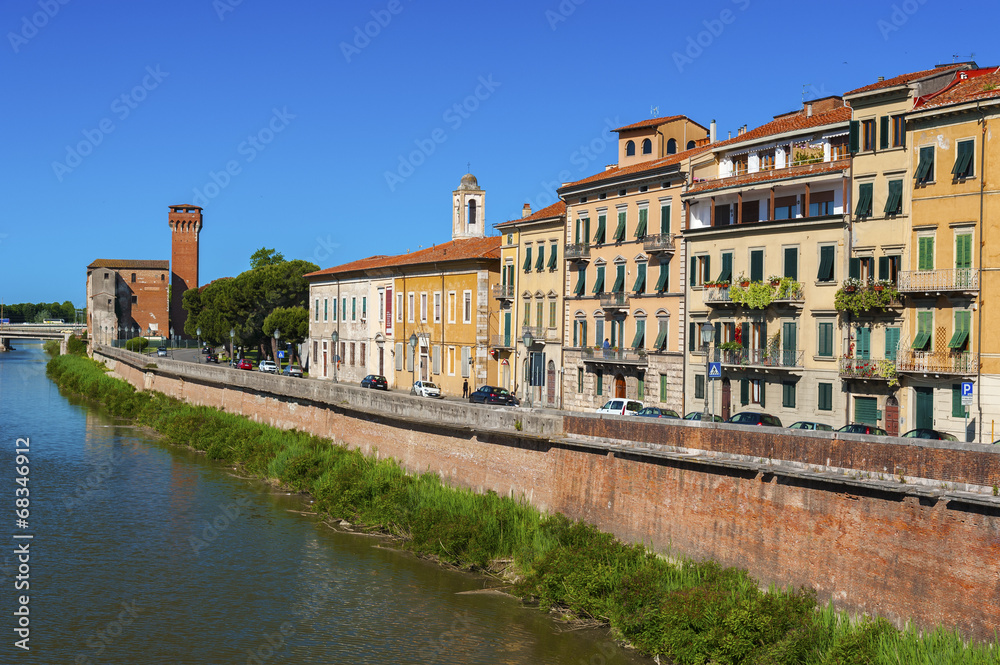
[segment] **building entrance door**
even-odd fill
[[[626,386],[624,377],[621,373],[615,376],[614,383],[614,398],[626,398]]]
[[[933,388],[927,387],[914,387],[915,395],[915,411],[914,428],[920,428],[933,429]]]
[[[720,414],[723,420],[727,420],[731,415],[731,382],[729,378],[723,378],[722,381],[721,414]]]
[[[510,369],[509,364],[503,364],[502,367],[503,377],[501,386],[512,392],[513,392],[512,387],[510,383]],[[504,362],[507,363],[506,359]]]
[[[555,401],[556,385],[556,374],[554,362],[550,360],[547,367],[547,404],[550,406],[554,405]]]
[[[379,357],[378,364],[379,370],[378,374],[384,376],[384,348],[379,347],[378,352],[378,359]]]

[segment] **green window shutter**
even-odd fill
[[[699,374],[695,374],[694,378],[695,380],[695,384],[694,399],[704,399],[705,395],[705,379],[704,375]]]
[[[689,277],[690,285],[694,287],[697,283],[697,276],[698,264],[697,257],[691,257]]]
[[[745,406],[749,404],[749,396],[750,392],[749,387],[749,380],[742,378],[740,388],[740,401],[741,405]]]
[[[902,188],[902,180],[894,180],[888,182],[888,190],[884,212],[888,214],[898,214],[901,210]]]
[[[732,278],[732,261],[733,255],[730,253],[722,253],[722,269],[717,280],[719,282],[729,282]]]
[[[932,312],[923,311],[918,313],[918,320],[917,332],[912,347],[913,350],[925,350],[929,342],[933,323]]]
[[[967,234],[965,235],[960,235],[956,237],[956,262],[955,266],[957,270],[968,269],[972,267],[971,257],[972,239],[971,235]]]
[[[786,408],[795,408],[796,405],[795,400],[795,383],[791,382],[783,382],[782,385],[783,390],[782,401],[782,406]]]
[[[961,402],[961,384],[953,384],[952,389],[952,417],[965,418],[965,408]]]
[[[582,320],[581,323],[581,347],[586,347],[588,342],[588,324],[586,320]]]
[[[752,250],[750,256],[750,281],[763,281],[764,277],[764,254],[763,250]]]
[[[919,149],[919,161],[915,176],[917,181],[923,183],[934,179],[933,165],[934,161],[934,146],[926,146]]]
[[[691,352],[695,351],[696,339],[696,325],[694,322],[690,322],[689,325],[688,341],[689,351]]]
[[[620,293],[624,291],[625,271],[625,264],[617,265],[617,272],[615,281],[611,291],[613,293]]]
[[[593,242],[596,244],[602,244],[605,242],[606,228],[606,215],[599,215],[598,222],[598,226],[593,238]]]
[[[934,270],[934,237],[920,237],[918,240],[918,270]]]
[[[855,211],[855,217],[863,217],[870,216],[872,209],[873,183],[864,183],[859,185],[858,201]]]
[[[576,286],[574,290],[574,295],[578,296],[582,296],[585,290],[586,274],[586,269],[582,267],[579,270],[579,275],[578,280]]]
[[[580,348],[579,339],[579,335],[580,321],[574,321],[573,328],[573,348]]]
[[[581,244],[582,219],[577,218],[575,222],[575,226],[574,241],[575,244]]]
[[[852,257],[849,261],[849,278],[860,279],[860,259],[856,257]]]
[[[833,322],[820,322],[818,325],[818,355],[824,357],[831,357],[833,354],[833,341],[832,336]]]
[[[591,238],[590,233],[590,221],[589,217],[583,219],[583,228],[582,237],[584,243],[589,243]]]
[[[878,280],[888,280],[889,276],[889,257],[883,256],[878,258]]]
[[[659,402],[666,402],[667,392],[667,388],[668,378],[666,374],[660,374],[660,379]]]
[[[640,349],[644,347],[645,339],[645,321],[639,318],[636,322],[636,333],[631,347],[635,349]]]
[[[748,349],[750,340],[750,323],[744,322],[740,324],[741,326],[741,335],[742,345],[744,349]]]
[[[705,255],[703,262],[702,279],[703,283],[711,281],[710,272],[710,256]]]
[[[766,386],[767,384],[765,380],[761,379],[759,381],[759,404],[763,409],[766,405]]]
[[[604,289],[605,273],[605,266],[597,266],[597,275],[594,286],[593,293],[596,294],[602,293]]]
[[[545,263],[544,258],[544,245],[538,245],[538,254],[537,259],[535,263],[535,271],[542,271]]]
[[[851,120],[849,123],[849,151],[856,154],[859,150],[859,122],[855,120]]]
[[[645,292],[647,266],[643,263],[637,264],[637,277],[633,289],[634,293],[639,295]]]
[[[661,206],[660,234],[670,234],[670,226],[671,206],[668,204]]]
[[[963,141],[958,143],[956,161],[951,172],[957,177],[966,177],[972,162],[974,141]]]
[[[639,221],[635,233],[635,238],[644,238],[647,232],[648,216],[648,209],[644,208],[639,210]]]
[[[618,225],[612,240],[617,242],[621,242],[625,239],[626,225],[626,213],[621,211],[618,215]]]
[[[832,384],[828,383],[818,383],[818,410],[828,411],[832,410]]]
[[[640,376],[637,387],[637,399],[641,401],[645,400],[645,380],[644,376]]]
[[[877,425],[877,398],[873,397],[855,397],[855,416],[854,421],[872,425]]]
[[[523,265],[523,269],[525,272],[529,272],[531,268],[532,258],[532,247],[525,247],[525,259]]]
[[[820,249],[820,263],[817,278],[818,281],[834,281],[834,272],[835,254],[836,248],[833,246],[822,246]]]
[[[661,261],[660,266],[660,274],[654,290],[658,293],[661,293],[667,289],[667,284],[669,272],[669,264]]]
[[[953,336],[948,345],[950,349],[960,350],[964,347],[969,335],[971,324],[971,312],[965,311],[959,311],[955,313],[955,320]]]
[[[885,358],[888,360],[895,361],[896,359],[900,335],[900,328],[896,327],[892,327],[885,330]]]
[[[789,247],[784,249],[784,276],[792,279],[797,280],[797,267],[798,247]]]
[[[595,373],[596,375],[596,394],[600,396],[603,394],[603,373],[599,371]]]
[[[856,357],[863,360],[868,360],[870,357],[870,337],[871,329],[866,327],[859,327],[856,331]]]
[[[654,350],[660,351],[664,350],[666,343],[667,330],[665,329],[660,330],[656,339],[653,346]]]
[[[557,245],[554,244],[550,246],[550,257],[547,264],[547,269],[552,270],[556,269],[557,265]]]
[[[889,148],[890,142],[890,120],[889,116],[881,116],[880,122],[879,148],[884,150]]]

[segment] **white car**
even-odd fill
[[[416,381],[411,390],[411,394],[425,397],[438,398],[442,397],[440,387],[433,383],[428,381]]]
[[[625,415],[636,415],[643,407],[642,402],[620,398],[610,400],[605,404],[596,410],[596,413],[602,414]]]
[[[273,373],[277,373],[277,367],[274,361],[270,360],[261,360],[258,366],[258,371],[263,372]]]

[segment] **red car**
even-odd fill
[[[244,370],[248,370],[253,371],[253,364],[249,359],[243,358],[237,362],[236,367],[238,369]]]

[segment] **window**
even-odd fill
[[[956,311],[954,321],[954,330],[953,335],[949,342],[948,347],[952,352],[962,352],[967,349],[968,339],[970,331],[971,319],[971,311]]]
[[[818,384],[818,398],[817,409],[823,411],[832,411],[832,403],[833,385],[830,383],[821,383]]]
[[[582,394],[584,386],[584,371],[582,367],[577,369],[577,392]]]
[[[536,304],[536,324],[538,328],[541,328],[543,325],[544,304],[540,299]]]
[[[635,144],[633,140],[628,140],[625,146],[625,152],[626,156],[635,156]]]
[[[890,120],[889,116],[882,116],[879,120],[879,149],[882,150],[888,149],[890,142]]]
[[[658,326],[658,333],[654,343],[653,348],[656,351],[665,351],[667,344],[669,326],[669,318],[665,317],[659,317],[657,322]]]
[[[356,345],[353,341],[350,344],[350,366],[356,366]]]
[[[774,220],[794,219],[797,215],[797,196],[794,195],[790,196],[776,197],[774,204]]]
[[[341,319],[346,322],[347,318],[347,298],[343,296],[342,301],[342,314]]]
[[[900,115],[898,116],[892,116],[893,131],[892,142],[892,147],[901,147],[905,146],[906,121],[905,116]]]
[[[414,354],[415,348],[410,346],[409,344],[405,344],[406,362],[406,371],[412,372],[414,368]]]
[[[132,305],[137,304],[137,297],[136,295],[132,295],[131,298],[131,303],[134,304]]]
[[[357,301],[356,297],[351,297],[351,320],[356,322],[357,316]]]
[[[899,345],[900,335],[900,327],[887,327],[885,331],[885,357],[887,360],[896,361]]]
[[[667,142],[666,153],[669,154],[675,154],[677,151],[677,143],[674,138],[670,138]]]
[[[859,187],[857,204],[855,210],[855,217],[867,217],[871,216],[873,207],[872,203],[873,191],[873,183],[861,183]]]
[[[378,296],[379,294],[379,303],[378,310],[379,322],[382,322],[384,320],[385,294],[383,290],[379,288]],[[366,299],[362,301],[366,304]],[[364,317],[364,311],[363,314]]]
[[[952,389],[952,417],[961,418],[966,417],[966,408],[962,403],[962,389],[961,384],[953,384]]]
[[[813,217],[822,216],[828,216],[834,214],[834,194],[833,190],[811,193],[809,208],[809,216]]]
[[[921,147],[919,151],[919,161],[915,176],[918,184],[924,184],[934,180],[934,146],[929,146]]]
[[[550,247],[550,252],[549,259],[546,268],[551,271],[557,269],[557,245],[553,243]]]
[[[393,288],[386,288],[386,299],[385,303],[386,309],[385,315],[386,325],[386,331],[391,334],[393,327]]]
[[[522,268],[524,272],[530,272],[531,268],[532,260],[532,247],[528,245],[525,249],[525,257],[524,262]]]
[[[898,274],[901,262],[901,257],[896,255],[879,257],[878,262],[878,279],[892,281],[894,284],[897,280]]]
[[[604,289],[605,275],[605,266],[601,265],[596,267],[597,273],[592,293],[597,294],[603,293]]]
[[[507,245],[513,245],[513,234],[508,232],[507,237]]]
[[[643,207],[639,209],[639,222],[636,228],[635,235],[636,239],[642,239],[647,235],[648,215],[648,208]]]
[[[662,293],[669,290],[669,261],[662,261],[659,265],[659,277],[654,290],[658,293]]]
[[[320,318],[320,316],[319,299],[315,299],[315,321],[319,322]],[[325,316],[324,319],[325,321]]]
[[[621,293],[624,291],[625,273],[625,263],[620,263],[616,265],[616,278],[611,290],[611,293]]]
[[[668,202],[667,204],[661,204],[660,227],[660,234],[670,234],[670,228],[671,206]]]
[[[397,293],[396,316],[396,322],[403,322],[403,293]]]
[[[442,319],[442,314],[441,310],[442,306],[442,294],[439,292],[435,292],[433,295],[434,319],[434,323],[440,323]]]
[[[574,288],[573,295],[580,297],[584,295],[586,283],[586,265],[581,265],[578,270],[578,277],[577,282]]]
[[[849,261],[849,277],[857,279],[866,282],[874,279],[874,258],[870,256],[866,257],[852,257]]]
[[[595,371],[596,386],[595,391],[596,395],[601,396],[603,393],[603,373],[599,370]]]
[[[556,328],[557,308],[557,303],[554,299],[549,301],[549,321],[548,328]]]
[[[132,272],[134,273],[131,273],[131,282],[134,283],[136,282],[136,273]]]
[[[794,280],[797,280],[797,269],[798,247],[785,247],[783,252],[784,256],[784,261],[783,276],[788,277]]]
[[[740,399],[742,405],[757,404],[764,408],[765,404],[766,386],[762,379],[742,379],[740,388],[741,392]]]
[[[750,280],[759,282],[764,280],[764,250],[762,249],[750,250]]]
[[[438,344],[431,347],[432,357],[432,373],[436,375],[441,375],[441,348]]]
[[[701,286],[706,282],[711,281],[710,272],[710,257],[706,255],[698,255],[691,258],[690,286]]]
[[[366,320],[367,316],[367,297],[363,295],[362,300],[361,317],[362,321]]]
[[[772,149],[772,151],[765,153],[759,155],[759,171],[766,171],[773,170],[775,166],[775,153]]]
[[[974,176],[974,154],[975,140],[957,141],[956,161],[953,167],[952,172],[956,179],[964,179]]]
[[[702,374],[695,374],[694,379],[694,399],[705,399],[705,376]]]
[[[824,245],[819,247],[820,256],[819,269],[817,275],[817,281],[824,282],[835,282],[835,267],[836,245]]]
[[[875,119],[862,120],[861,127],[862,132],[861,139],[861,150],[866,151],[875,150]]]
[[[638,378],[637,389],[637,399],[641,401],[645,399],[645,384],[644,375],[640,375]]]
[[[934,270],[934,236],[924,236],[918,238],[918,270],[924,271]]]
[[[415,294],[411,292],[407,294],[407,318],[408,322],[413,323],[415,320]]]
[[[463,323],[468,324],[472,324],[472,293],[469,289],[463,292]]]
[[[537,259],[535,263],[535,270],[538,272],[542,272],[545,266],[544,251],[544,245],[539,243],[538,248],[538,254]]]
[[[447,360],[448,364],[448,376],[455,376],[456,358],[456,348],[453,346],[448,346],[448,356]]]
[[[660,375],[659,398],[659,402],[666,402],[667,395],[668,377],[665,373]]]
[[[471,351],[470,347],[461,347],[461,375],[467,379],[470,375],[471,355]]]
[[[454,324],[456,319],[457,305],[457,296],[456,292],[452,291],[448,295],[448,322]]]
[[[871,339],[871,327],[856,327],[855,338],[855,354],[858,359],[865,360],[870,359]]]
[[[643,349],[645,346],[645,319],[636,319],[636,333],[632,345],[632,349]]]
[[[834,322],[820,321],[818,324],[817,355],[823,357],[832,357],[834,347],[833,336]]]
[[[888,182],[888,189],[886,203],[883,211],[888,215],[894,215],[902,213],[902,180],[893,180]]]
[[[793,382],[782,382],[782,406],[786,408],[795,408],[796,404],[796,384]]]
[[[733,256],[732,252],[723,252],[721,255],[722,262],[722,267],[718,277],[717,277],[716,282],[728,282],[732,280],[732,262]]]
[[[595,345],[601,345],[604,338],[604,319],[598,314],[596,319],[595,317]]]
[[[396,371],[403,371],[404,351],[404,345],[401,341],[395,344],[395,367]]]
[[[641,146],[642,154],[652,154],[652,144],[651,140],[647,138],[643,140]]]
[[[636,295],[641,295],[645,292],[647,267],[646,263],[638,263],[636,267],[637,269],[637,277],[632,289]]]
[[[912,346],[912,350],[921,351],[927,350],[930,343],[933,323],[933,312],[929,311],[919,311],[917,314],[917,331]]]
[[[626,210],[618,210],[618,225],[614,234],[613,239],[616,242],[620,242],[624,241],[626,230]]]

